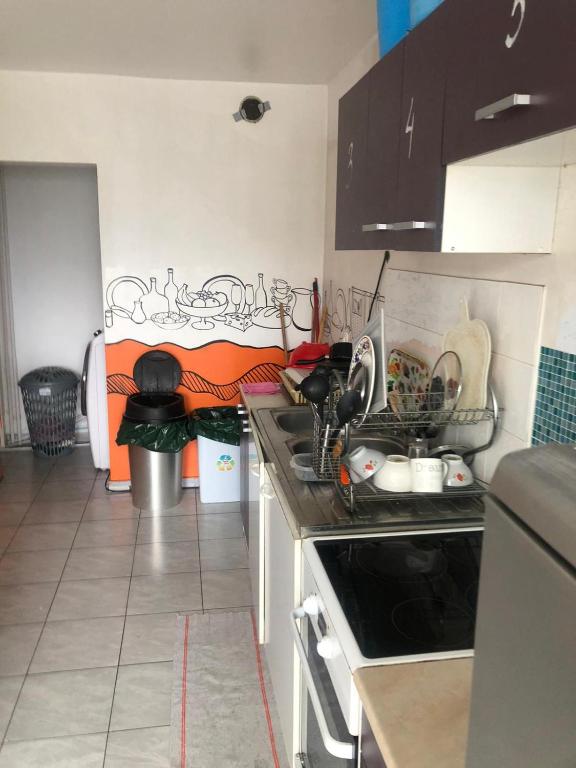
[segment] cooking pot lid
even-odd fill
[[[181,382],[181,368],[176,358],[167,352],[159,350],[154,350],[144,354],[137,360],[133,370],[133,378],[140,392],[151,393],[156,392],[165,393],[174,392]]]

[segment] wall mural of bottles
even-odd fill
[[[263,329],[278,330],[282,327],[280,305],[283,306],[285,326],[293,325],[299,332],[311,331],[312,293],[311,288],[291,286],[286,279],[274,277],[268,280],[262,271],[245,281],[234,274],[221,274],[210,277],[201,284],[191,287],[174,273],[174,268],[168,268],[165,284],[156,277],[141,277],[133,275],[124,275],[111,280],[106,287],[106,328],[112,328],[119,320],[139,326],[156,326],[164,330],[175,331],[191,328],[197,331],[209,331],[222,327],[224,336],[228,338],[230,329],[250,336],[250,330]]]

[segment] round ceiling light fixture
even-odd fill
[[[243,99],[240,104],[239,109],[233,116],[234,120],[237,122],[244,120],[250,123],[256,123],[260,121],[266,112],[270,110],[271,106],[269,101],[264,102],[256,96],[248,96]]]

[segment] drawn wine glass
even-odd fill
[[[234,284],[231,289],[231,301],[234,306],[234,312],[238,313],[243,296],[243,292],[240,285]]]
[[[246,308],[247,314],[250,314],[254,305],[255,297],[253,284],[246,284],[245,289],[245,294]]]

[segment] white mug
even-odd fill
[[[418,493],[442,493],[444,480],[448,472],[448,465],[438,458],[420,458],[411,460],[411,469],[412,491]]]
[[[374,485],[378,488],[382,490],[399,493],[410,492],[412,485],[410,460],[406,456],[398,455],[389,455],[381,469],[375,475],[373,479]]]
[[[363,482],[376,473],[386,461],[386,456],[380,452],[363,446],[359,446],[349,454],[348,458],[351,472],[351,478],[354,483]]]
[[[443,459],[449,469],[445,477],[444,484],[449,487],[465,487],[471,485],[474,481],[473,474],[460,455],[454,454],[444,454]]]

